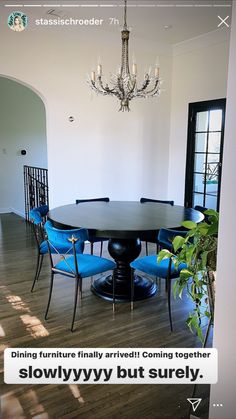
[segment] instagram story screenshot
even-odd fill
[[[234,323],[236,293],[234,256],[236,228],[235,214],[236,98],[236,0],[0,0],[0,380],[0,417],[6,419],[235,419],[235,354],[236,336]]]

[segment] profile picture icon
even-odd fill
[[[10,14],[8,18],[8,25],[10,29],[16,32],[20,32],[24,30],[27,26],[28,22],[28,18],[27,17],[24,13],[17,11],[15,11]]]

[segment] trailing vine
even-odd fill
[[[204,338],[201,326],[201,318],[206,317],[213,322],[214,312],[212,308],[212,293],[208,291],[212,289],[212,281],[214,281],[214,271],[216,271],[217,244],[217,240],[219,217],[219,213],[214,210],[208,210],[203,213],[207,216],[207,222],[202,222],[198,224],[191,221],[186,221],[181,224],[188,230],[186,237],[176,236],[172,242],[173,248],[173,252],[164,249],[159,252],[158,257],[158,263],[163,259],[171,257],[176,268],[182,263],[186,265],[180,272],[180,276],[176,280],[173,287],[173,292],[175,299],[177,295],[181,298],[184,290],[186,290],[188,297],[194,302],[194,308],[187,318],[186,322],[191,331],[195,331],[203,344]]]

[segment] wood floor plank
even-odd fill
[[[2,414],[4,419],[18,419],[25,418],[46,419],[105,418],[140,419],[184,419],[188,418],[189,405],[186,399],[192,395],[192,385],[80,385],[8,385],[3,383],[3,352],[6,347],[58,348],[115,347],[201,347],[195,335],[191,334],[185,324],[185,320],[192,306],[186,298],[172,301],[174,325],[174,333],[170,332],[165,288],[163,282],[158,293],[150,299],[135,302],[133,314],[128,303],[118,303],[113,315],[111,303],[94,296],[90,290],[90,278],[84,281],[82,302],[78,307],[75,333],[70,332],[73,302],[74,282],[70,279],[57,276],[48,321],[43,320],[47,300],[50,274],[49,261],[45,258],[41,274],[34,293],[30,292],[36,264],[36,251],[31,226],[21,218],[13,214],[0,214],[0,221],[0,321],[1,341],[0,345],[2,394],[1,399]],[[198,392],[204,399],[199,413],[203,419],[207,419],[209,386],[199,386]],[[99,244],[95,244],[95,252],[99,253]],[[105,244],[104,256],[109,257]],[[84,250],[89,253],[89,246]]]

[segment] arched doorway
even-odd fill
[[[32,88],[17,80],[12,79],[6,76],[0,76],[0,198],[0,212],[14,212],[19,215],[24,216],[25,209],[24,198],[24,189],[23,166],[26,165],[47,168],[47,148],[46,125],[46,113],[44,103],[39,94]]]

